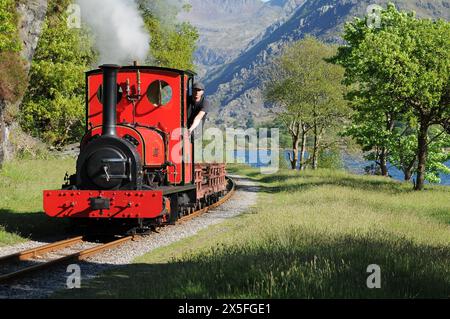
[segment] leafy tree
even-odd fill
[[[180,10],[190,10],[190,6],[183,6],[182,8],[162,0],[140,0],[140,6],[146,26],[150,33],[151,37],[151,42],[150,55],[147,62],[159,66],[186,70],[195,68],[193,60],[197,41],[199,37],[197,29],[187,22],[177,22],[177,15]]]
[[[326,131],[342,123],[348,111],[343,97],[344,87],[342,83],[344,72],[341,67],[326,62],[327,59],[334,55],[336,51],[334,47],[326,45],[311,37],[307,37],[287,48],[285,52],[275,63],[266,83],[265,96],[266,100],[281,105],[284,110],[277,115],[285,124],[291,135],[294,154],[291,158],[292,168],[296,169],[299,144],[301,144],[300,152],[301,169],[305,168],[305,158],[307,135],[312,134],[313,141],[311,165],[314,169],[318,168],[319,156],[320,151],[323,147],[323,138]]]
[[[425,179],[432,183],[441,183],[440,173],[450,175],[450,168],[445,165],[446,161],[450,161],[450,152],[447,150],[450,146],[450,134],[443,134],[439,128],[433,127],[430,129],[429,140],[430,141],[428,148],[428,158],[426,170],[426,174]],[[433,132],[434,134],[430,133]]]
[[[413,175],[417,173],[418,164],[417,153],[417,137],[418,127],[417,123],[398,123],[394,129],[391,141],[389,160],[390,163],[403,171],[405,181],[410,181]],[[441,128],[436,125],[430,128],[428,136],[428,158],[425,179],[431,183],[440,183],[440,174],[449,174],[450,170],[444,163],[450,159],[450,153],[446,150],[450,145],[450,135],[446,134]]]
[[[394,132],[396,124],[403,116],[400,111],[401,107],[393,103],[386,102],[383,98],[375,95],[367,95],[352,92],[346,95],[351,107],[354,111],[351,118],[353,123],[350,126],[345,128],[344,135],[353,137],[356,141],[368,155],[364,156],[369,160],[373,160],[379,168],[379,171],[382,176],[388,176],[388,160],[391,152],[392,142],[395,139]]]
[[[354,85],[354,99],[360,99],[364,101],[374,101],[370,105],[380,110],[380,114],[386,114],[393,111],[402,115],[415,117],[418,126],[417,137],[417,156],[418,162],[416,186],[417,191],[423,189],[426,175],[426,168],[433,165],[427,165],[429,149],[429,128],[437,124],[444,126],[449,121],[450,113],[450,23],[440,20],[417,19],[412,13],[399,12],[393,4],[389,4],[386,10],[381,11],[381,24],[379,28],[369,27],[364,19],[357,19],[346,25],[344,35],[347,45],[340,48],[335,61],[346,68],[345,79],[346,85]]]
[[[405,181],[410,181],[417,168],[417,129],[409,123],[405,124],[399,122],[392,131],[389,137],[390,148],[389,159],[390,163],[401,170],[403,172]]]
[[[283,123],[284,128],[287,130],[291,138],[291,142],[293,153],[289,155],[292,169],[296,169],[298,161],[299,147],[301,141],[300,165],[300,169],[304,169],[304,161],[306,150],[306,143],[307,135],[310,130],[310,128],[307,123],[307,115],[302,113],[302,107],[303,105],[296,101],[293,92],[289,89],[292,88],[286,71],[282,66],[282,60],[278,60],[274,65],[272,72],[274,72],[270,75],[271,81],[266,83],[266,88],[264,94],[266,100],[274,103],[279,104],[283,107],[283,111],[277,113],[277,120]],[[280,72],[284,72],[283,76],[281,76]]]

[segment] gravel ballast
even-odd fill
[[[135,258],[143,255],[155,249],[169,245],[196,234],[201,230],[234,217],[244,212],[250,207],[256,203],[258,188],[257,183],[238,176],[232,176],[237,185],[237,189],[231,199],[219,207],[203,215],[188,221],[159,229],[157,233],[153,233],[137,241],[125,243],[121,246],[92,257],[83,262],[78,263],[81,269],[81,282],[94,278],[101,271],[130,264]],[[0,299],[9,298],[46,298],[56,291],[67,288],[66,282],[70,273],[66,273],[67,265],[63,266],[56,266],[49,270],[34,276],[30,276],[20,282],[0,285]],[[41,246],[48,242],[31,241],[13,246],[0,248],[0,256],[12,254],[16,252]],[[86,247],[89,247],[90,243],[86,243]]]

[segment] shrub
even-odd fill
[[[25,66],[26,68],[25,62],[18,53],[9,51],[0,52],[0,98],[10,103],[14,103],[24,95],[27,85],[27,76]]]
[[[20,56],[19,52],[21,48],[18,35],[17,24],[17,17],[15,9],[15,2],[12,0],[0,0],[0,99],[12,103],[17,102],[24,94],[27,84],[27,78],[25,68],[25,62]]]

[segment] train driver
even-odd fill
[[[203,84],[199,82],[193,84],[193,94],[191,108],[191,123],[190,127],[188,131],[190,136],[200,124],[201,122],[203,125],[210,107],[209,101],[205,98],[205,88]]]

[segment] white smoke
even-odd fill
[[[82,19],[91,29],[95,37],[94,41],[100,54],[100,59],[99,64],[109,63],[122,64],[130,64],[133,60],[145,61],[149,53],[150,43],[150,36],[147,31],[142,17],[139,12],[138,6],[134,0],[76,0],[80,6]]]

